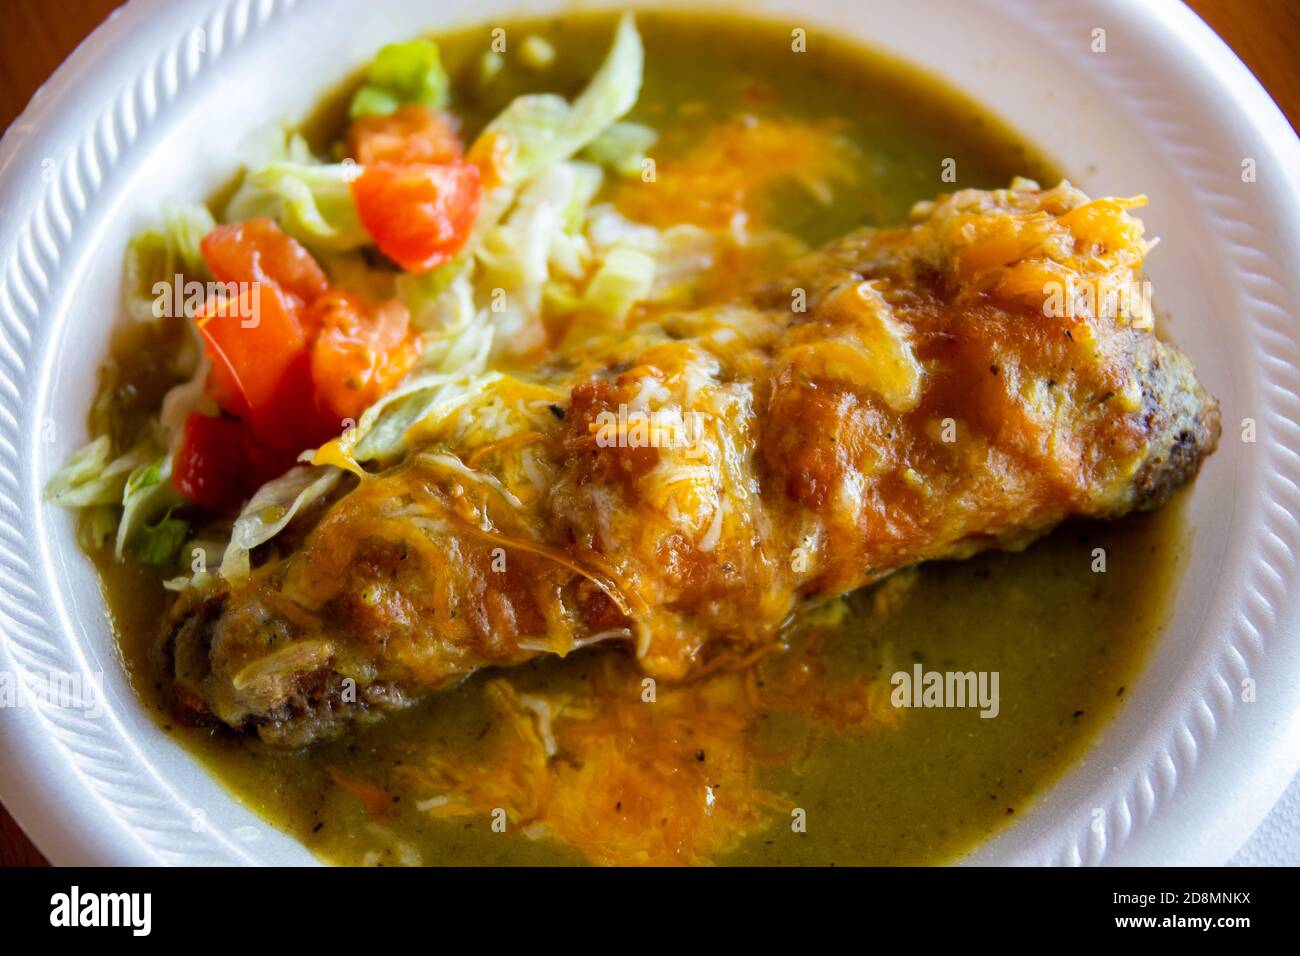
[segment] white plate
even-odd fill
[[[974,863],[1217,863],[1226,860],[1261,820],[1300,765],[1300,644],[1295,640],[1300,542],[1300,344],[1293,304],[1300,300],[1300,144],[1275,106],[1231,52],[1181,4],[997,0],[751,0],[746,9],[762,8],[808,30],[811,56],[821,34],[852,35],[944,76],[1040,144],[1091,194],[1148,193],[1147,228],[1164,239],[1148,262],[1160,305],[1224,410],[1225,438],[1197,482],[1189,511],[1196,541],[1173,621],[1121,712],[1085,760],[1014,826],[970,855]],[[271,830],[233,800],[155,725],[125,681],[91,566],[75,545],[71,519],[40,502],[42,482],[85,438],[82,425],[119,302],[121,252],[129,234],[156,215],[162,197],[202,197],[237,167],[236,145],[254,126],[304,115],[319,95],[371,56],[380,43],[446,25],[569,6],[552,0],[316,0],[132,0],[69,58],[0,143],[0,668],[29,685],[49,673],[103,672],[106,712],[96,720],[46,701],[0,712],[0,798],[54,863],[303,863],[312,859],[297,842]],[[1257,443],[1240,440],[1245,418],[1256,421]],[[1254,160],[1256,182],[1243,182],[1244,160]],[[1106,52],[1093,52],[1096,29],[1105,30]],[[1245,681],[1254,681],[1255,701],[1242,701]]]

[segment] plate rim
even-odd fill
[[[21,453],[33,439],[22,430],[21,387],[25,383],[22,349],[49,298],[68,294],[58,283],[59,256],[79,216],[87,215],[105,180],[140,136],[209,64],[271,22],[301,8],[297,0],[211,0],[170,7],[161,0],[130,0],[88,36],[40,89],[0,142],[0,210],[23,209],[0,225],[0,391],[0,510],[20,521],[37,478],[33,455]],[[57,708],[39,706],[0,713],[0,766],[26,766],[27,773],[3,775],[0,793],[13,816],[50,860],[57,863],[256,862],[255,858],[228,840],[190,828],[188,818],[174,819],[179,801],[114,806],[84,767],[100,766],[109,781],[122,771],[122,759],[105,761],[99,740],[82,740]],[[1237,662],[1262,657],[1265,635],[1277,642],[1284,618],[1296,618],[1296,598],[1275,597],[1280,585],[1256,578],[1251,587],[1255,617],[1242,616],[1241,627],[1206,678],[1206,693],[1188,709],[1163,753],[1153,754],[1145,773],[1128,782],[1112,803],[1117,829],[1098,835],[1084,828],[1053,862],[1117,862],[1162,825],[1153,818],[1162,801],[1168,804],[1189,775],[1200,772],[1220,731],[1238,709],[1228,678],[1236,676]],[[1244,123],[1272,153],[1289,187],[1284,198],[1293,232],[1300,227],[1300,141],[1273,101],[1232,51],[1190,9],[1173,0],[1127,9],[1116,0],[1098,0],[1078,8],[1103,11],[1114,19],[1165,27],[1196,61],[1210,68],[1225,97],[1241,109]],[[49,636],[22,539],[9,521],[0,536],[0,656],[15,672],[59,649],[85,663],[77,640],[65,631]],[[149,35],[171,38],[113,100],[78,145],[76,162],[32,190],[32,168],[21,163],[34,143],[54,136],[70,98]],[[1198,848],[1224,860],[1250,834],[1300,766],[1300,709],[1293,698],[1277,715],[1281,728],[1272,743],[1256,745],[1273,759],[1257,760],[1249,786],[1270,798],[1244,833],[1220,831],[1215,846]],[[1274,483],[1272,499],[1300,500],[1300,457],[1275,441],[1263,454],[1273,464],[1262,480]],[[1298,350],[1294,317],[1265,292],[1264,304],[1276,312],[1268,328],[1276,342]],[[1296,408],[1284,409],[1275,393],[1259,404],[1273,428],[1297,439]],[[1274,513],[1268,530],[1287,556],[1300,550],[1295,517]],[[91,797],[103,813],[68,811],[58,819],[49,810],[53,799],[67,806],[73,794]],[[212,57],[193,54],[185,23],[202,25],[216,50]],[[1257,570],[1292,585],[1299,576],[1276,558]],[[37,781],[57,780],[70,791],[51,795]],[[118,739],[133,751],[133,743],[110,714]],[[1289,383],[1294,398],[1300,378],[1293,364]],[[58,748],[69,748],[79,754],[80,766]]]

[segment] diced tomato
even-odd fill
[[[304,449],[296,446],[280,447],[269,444],[259,439],[253,430],[245,422],[242,435],[243,477],[244,497],[251,496],[261,485],[282,475],[297,463],[297,456]],[[337,435],[337,430],[333,435],[319,436],[305,443],[303,447],[321,443]]]
[[[205,344],[205,352],[214,366],[214,387],[209,393],[230,412],[243,416],[258,413],[272,401],[295,358],[305,351],[306,342],[287,296],[273,285],[259,283],[242,287],[238,297],[212,296],[194,319]]]
[[[294,298],[298,304],[308,304],[328,288],[328,279],[309,252],[298,242],[283,232],[275,222],[268,218],[258,218],[214,228],[201,241],[201,250],[205,261],[216,279],[221,282],[258,283],[274,285]]]
[[[280,385],[263,412],[254,411],[248,419],[254,434],[259,440],[275,447],[297,452],[317,446],[339,435],[343,429],[341,421],[334,416],[323,414],[317,404],[312,375],[311,351],[305,350],[295,356]]]
[[[368,307],[358,296],[342,291],[332,291],[316,300],[310,310],[311,321],[321,329],[311,349],[311,372],[320,412],[333,421],[356,420],[365,409],[393,387],[411,368],[417,356],[414,338],[410,333],[409,313],[399,301],[394,300],[375,307]]]
[[[351,184],[361,221],[380,249],[406,271],[425,272],[449,260],[465,243],[477,215],[482,195],[481,174],[477,166],[462,160],[443,165],[402,165],[380,162],[365,167],[365,172]]]
[[[317,414],[311,379],[311,361],[306,338],[295,315],[291,298],[272,285],[260,284],[245,287],[238,298],[212,297],[195,320],[213,367],[206,390],[223,409],[246,420],[259,440],[273,446],[298,451],[332,437],[340,431]]]
[[[272,446],[260,440],[245,421],[223,416],[210,416],[192,411],[187,417],[184,434],[173,465],[173,485],[185,497],[202,506],[221,512],[233,511],[263,484],[281,475],[296,463],[298,450]]]
[[[191,412],[187,417],[182,441],[173,464],[172,481],[175,488],[187,498],[204,507],[223,512],[232,511],[244,499],[245,463],[243,452],[244,428],[236,419]]]
[[[405,104],[392,114],[362,116],[353,121],[348,133],[349,155],[364,167],[380,161],[402,164],[442,164],[461,159],[462,147],[455,127],[446,115],[419,104]]]
[[[213,362],[205,384],[205,390],[208,396],[213,399],[222,410],[241,418],[248,417],[249,409],[237,380],[224,362]],[[205,342],[204,351],[211,361],[212,351]],[[205,306],[205,310],[215,306]]]

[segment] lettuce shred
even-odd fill
[[[220,568],[222,577],[232,581],[241,580],[249,575],[251,550],[280,533],[302,509],[325,498],[336,486],[343,473],[338,468],[299,465],[261,487],[245,506],[233,526],[229,545],[225,549]]]
[[[48,479],[44,492],[45,499],[61,507],[80,508],[102,505],[120,504],[129,478],[136,468],[147,463],[150,451],[146,445],[137,446],[115,459],[111,459],[112,443],[106,434],[90,442],[71,457],[65,466]]]
[[[240,188],[232,198],[225,212],[227,220],[236,221],[262,216],[274,218],[288,234],[315,250],[350,250],[370,244],[371,240],[361,222],[351,191],[351,183],[361,168],[349,162],[329,164],[286,160],[270,163],[247,174]]]
[[[658,140],[658,132],[642,123],[618,122],[610,126],[590,143],[582,152],[582,158],[603,166],[622,177],[636,177],[641,175],[648,152]]]
[[[617,247],[611,250],[589,284],[585,299],[586,306],[611,323],[617,325],[623,322],[636,304],[649,296],[654,281],[655,261],[648,255],[631,248]]]
[[[459,256],[439,269],[455,274],[464,270],[489,233],[509,210],[524,184],[557,163],[570,159],[628,113],[636,103],[643,80],[644,49],[632,15],[626,13],[620,20],[610,52],[583,92],[571,104],[556,94],[528,94],[515,98],[480,134],[480,141],[499,138],[507,144],[509,158],[502,181],[485,195],[474,228]]]
[[[171,296],[160,296],[159,283],[171,288],[179,274],[184,281],[208,281],[211,277],[199,249],[200,241],[216,224],[211,212],[203,205],[168,202],[164,204],[161,225],[136,233],[128,243],[123,269],[125,306],[129,315],[138,321],[152,322],[165,316],[164,305],[171,300]]]
[[[437,109],[445,108],[449,100],[450,80],[442,62],[437,45],[428,40],[421,39],[385,45],[378,53],[368,69],[366,83],[353,95],[348,114],[354,118],[365,115],[389,115],[404,104],[415,103]]]
[[[179,518],[172,518],[170,509],[156,524],[144,524],[138,530],[133,539],[132,552],[137,560],[146,565],[160,566],[173,563],[188,534],[189,523]]]

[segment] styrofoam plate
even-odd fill
[[[1196,483],[1188,511],[1195,542],[1172,622],[1124,708],[1087,757],[1017,823],[968,857],[974,863],[1215,863],[1225,861],[1261,820],[1300,764],[1300,642],[1296,642],[1300,493],[1300,327],[1300,143],[1272,102],[1231,52],[1180,3],[1109,0],[750,0],[744,5],[805,28],[813,51],[819,34],[852,35],[942,76],[1008,120],[1092,194],[1148,194],[1147,230],[1163,239],[1148,268],[1177,341],[1196,359],[1204,382],[1223,402],[1225,438]],[[444,26],[569,7],[553,0],[314,0],[132,0],[73,54],[4,137],[0,158],[0,668],[30,687],[51,673],[104,673],[103,713],[95,719],[46,699],[0,712],[0,798],[54,863],[303,863],[311,855],[238,804],[153,722],[131,690],[119,661],[90,562],[76,547],[71,518],[41,502],[42,483],[85,438],[83,422],[119,303],[121,252],[130,233],[156,216],[161,198],[205,196],[237,167],[240,140],[272,119],[303,117],[318,97],[389,41]],[[1245,419],[1253,420],[1257,441],[1242,441]]]

